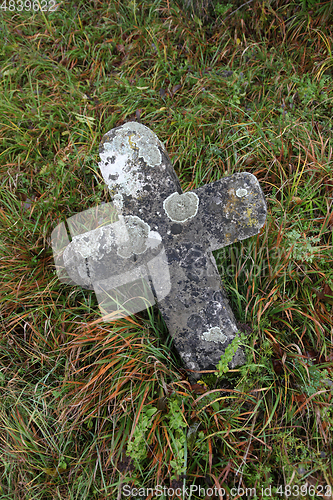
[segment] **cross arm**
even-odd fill
[[[210,245],[210,250],[213,251],[238,241],[245,239],[258,233],[266,221],[267,208],[264,196],[258,181],[254,175],[249,173],[237,173],[199,188],[194,191],[200,199],[198,214],[205,229]]]

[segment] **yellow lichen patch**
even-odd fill
[[[251,216],[252,212],[252,208],[248,207],[247,206],[247,211],[248,223],[249,226],[254,226],[258,224],[258,222],[256,218],[252,218]]]
[[[131,149],[136,150],[138,150],[138,148],[135,142],[132,141],[132,137],[136,135],[134,132],[133,134],[132,134],[128,137],[128,141],[131,148]]]
[[[224,242],[225,246],[226,245],[233,243],[233,241],[231,237],[231,233],[226,233],[224,237],[225,237]]]
[[[228,217],[228,215],[232,213],[236,210],[237,206],[239,203],[239,199],[235,196],[235,192],[234,188],[232,188],[228,190],[229,199],[223,209],[224,214]]]

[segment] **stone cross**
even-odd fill
[[[215,369],[227,347],[233,340],[238,330],[235,319],[225,295],[212,251],[257,234],[266,220],[266,203],[260,186],[255,176],[249,173],[237,173],[184,194],[164,146],[150,129],[136,122],[129,122],[106,133],[101,142],[99,167],[110,192],[113,202],[81,213],[66,220],[73,241],[69,241],[65,224],[61,224],[52,232],[52,243],[58,274],[62,280],[95,290],[104,319],[109,321],[143,310],[156,302],[172,337],[175,346],[186,368],[194,371]],[[240,347],[229,366],[233,368],[244,363],[244,354]]]

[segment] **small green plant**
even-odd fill
[[[329,79],[326,75],[322,76],[319,81],[315,81],[309,74],[306,74],[301,76],[297,75],[292,75],[291,79],[296,85],[297,92],[302,105],[307,106],[311,104],[315,100],[319,102],[322,102],[328,98],[326,90],[327,84],[328,86]]]
[[[313,243],[318,243],[321,239],[318,237],[310,237],[303,235],[295,229],[293,229],[286,235],[288,244],[287,245],[287,251],[288,253],[292,247],[291,257],[298,261],[312,263],[315,256],[318,251],[316,247],[312,246]]]
[[[127,453],[134,461],[137,465],[141,461],[146,458],[147,454],[147,441],[146,443],[147,432],[151,424],[153,417],[157,411],[156,407],[146,406],[142,408],[138,422],[135,427],[132,440],[128,443],[127,448]]]
[[[224,16],[227,11],[233,7],[234,6],[230,3],[222,4],[224,3],[217,3],[215,6],[215,10],[218,15],[220,16]]]
[[[188,442],[188,445],[189,453],[193,453],[200,457],[200,459],[206,460],[206,464],[208,462],[209,458],[209,448],[206,434],[202,431],[197,431],[195,434],[195,438],[193,438],[193,443],[191,447],[190,447]]]
[[[183,429],[188,426],[184,420],[182,410],[178,397],[174,396],[168,400],[168,412],[163,417],[163,421],[166,426],[172,450],[172,456],[170,461],[170,465],[173,472],[172,478],[175,478],[186,471],[185,458],[186,434]],[[135,427],[132,439],[127,446],[127,455],[133,459],[135,465],[139,470],[141,462],[147,458],[148,444],[147,439],[154,415],[158,411],[156,407],[148,405],[142,408],[138,422]]]
[[[303,392],[308,396],[313,396],[317,392],[324,387],[327,380],[330,382],[329,378],[329,374],[326,369],[322,369],[316,365],[309,359],[303,359],[302,362],[295,360],[294,365],[294,370],[300,380],[299,389]]]
[[[169,400],[169,410],[165,417],[168,422],[169,434],[171,441],[170,440],[173,450],[173,458],[170,462],[170,464],[174,473],[173,478],[186,472],[185,457],[186,434],[184,430],[187,426],[186,422],[184,421],[183,414],[178,398],[173,398]]]
[[[229,371],[229,364],[232,360],[236,352],[239,347],[243,343],[245,339],[245,335],[239,332],[232,341],[227,347],[224,354],[219,362],[217,366],[217,372],[214,374],[221,377]]]
[[[243,99],[246,95],[246,88],[248,84],[243,78],[243,74],[241,73],[240,73],[237,79],[232,81],[226,81],[226,84],[229,89],[229,100],[230,104],[236,106],[240,106]]]

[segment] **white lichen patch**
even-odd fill
[[[148,248],[152,248],[151,249],[155,248],[161,243],[162,239],[162,238],[159,232],[157,231],[150,231],[148,237],[146,244]]]
[[[105,253],[110,253],[112,246],[115,242],[115,234],[111,225],[98,228],[89,232],[74,236],[70,245],[66,249],[64,253],[64,262],[68,254],[69,256],[71,252],[80,254],[82,258],[90,258],[97,261],[101,259]]]
[[[135,254],[143,254],[148,249],[156,248],[161,243],[162,239],[161,235],[156,231],[151,231],[149,225],[137,216],[125,216],[124,218],[128,239],[125,243],[118,245],[117,252],[118,255],[123,258],[129,258]]]
[[[236,192],[236,196],[241,198],[242,197],[246,196],[248,193],[247,189],[242,188],[238,188]]]
[[[136,196],[144,188],[138,171],[130,162],[131,157],[130,154],[125,154],[121,155],[112,150],[110,152],[106,147],[104,152],[99,154],[102,161],[98,164],[105,182],[111,192],[117,187],[119,194],[124,194]]]
[[[165,148],[163,144],[153,132],[147,127],[143,125],[136,122],[130,122],[123,125],[122,128],[125,131],[134,131],[134,134],[130,136],[132,144],[138,149],[138,156],[143,158],[145,162],[148,166],[154,167],[160,164],[162,159],[161,153],[158,146],[165,151]]]
[[[149,167],[154,167],[161,164],[162,156],[159,147],[165,151],[164,146],[155,134],[148,128],[141,124],[134,122],[130,122],[125,124],[116,131],[116,135],[103,143],[103,151],[100,155],[101,161],[99,164],[103,177],[106,183],[111,191],[117,188],[119,194],[125,194],[137,197],[142,190],[146,182],[138,161],[141,157]]]
[[[203,332],[201,336],[201,340],[209,341],[217,343],[223,343],[227,340],[227,336],[223,334],[220,328],[218,327],[211,327],[207,332]]]
[[[164,211],[171,221],[176,222],[184,222],[196,216],[198,211],[199,201],[199,197],[193,192],[189,192],[181,194],[174,192],[164,200],[163,205]]]
[[[120,246],[127,243],[129,240],[129,236],[126,224],[126,221],[124,217],[125,216],[119,215],[119,220],[115,223],[112,226],[113,229],[115,234],[115,242],[117,246]]]

